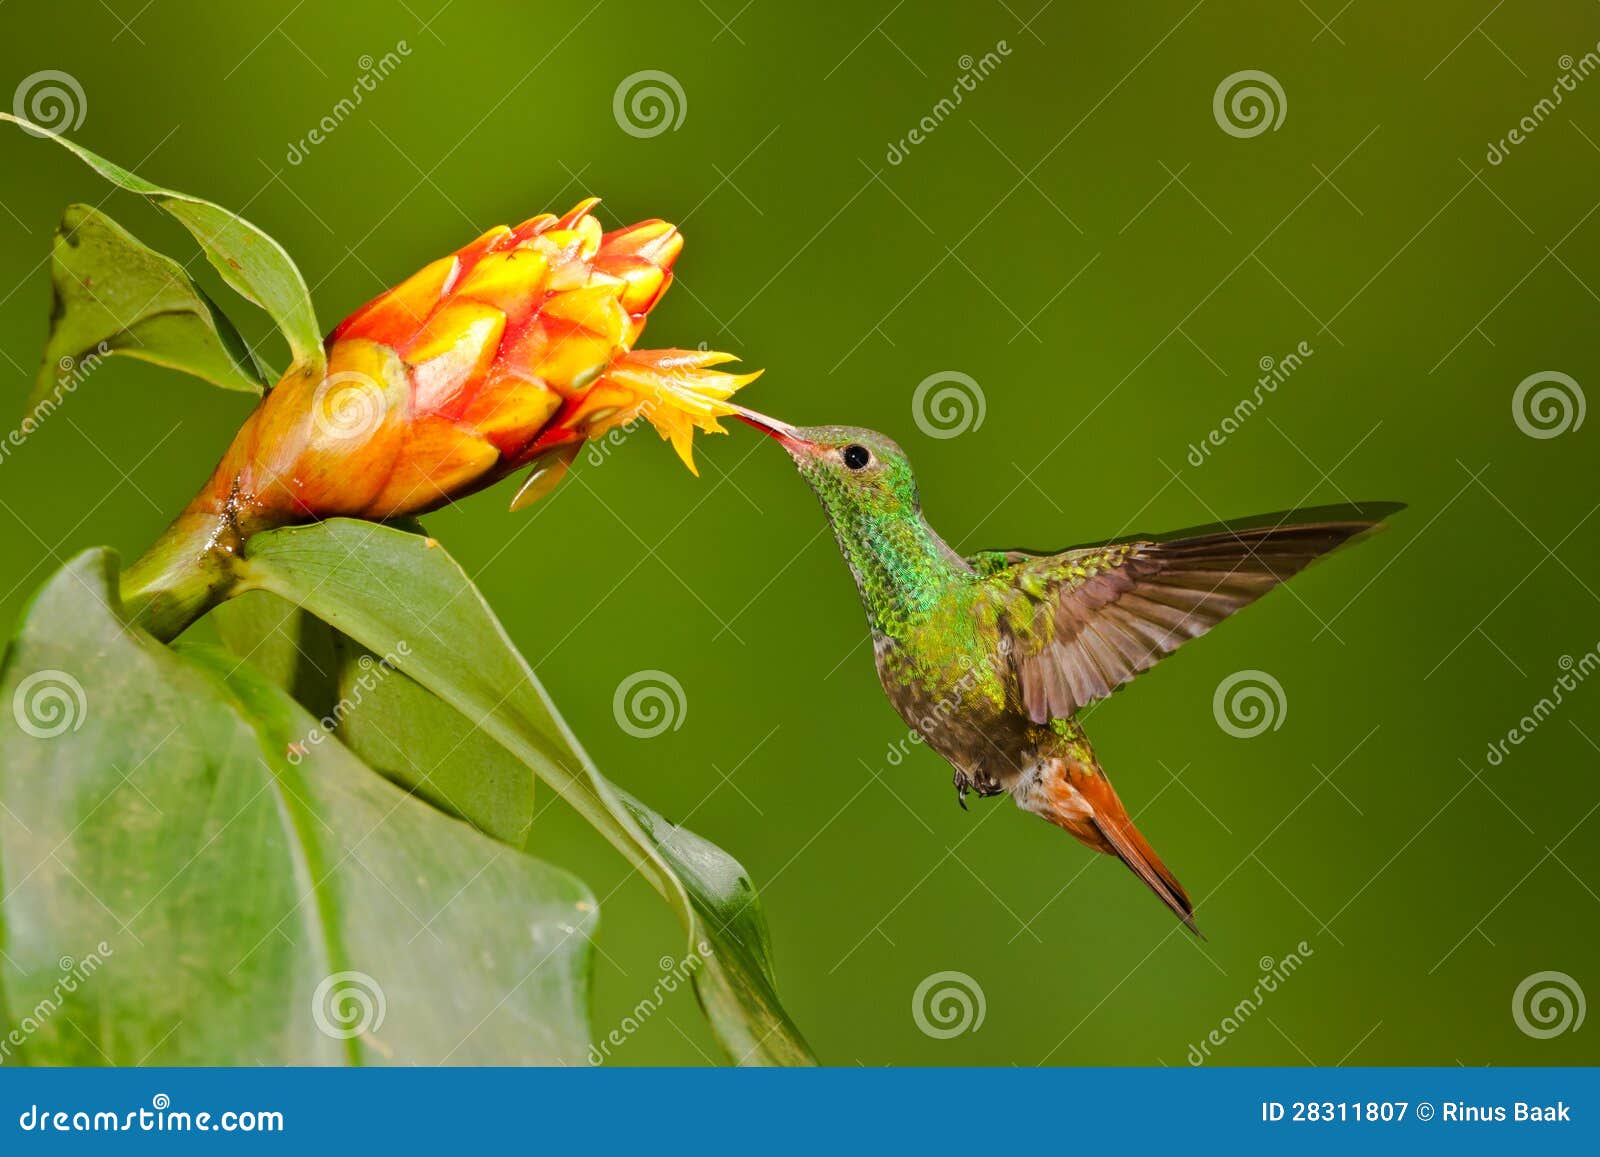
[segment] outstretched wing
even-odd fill
[[[1000,589],[999,619],[1021,701],[1034,723],[1068,717],[1112,691],[1350,538],[1377,525],[1374,518],[1343,519],[1222,531],[1168,541],[1136,541],[1038,556],[1019,551],[985,551],[968,561]]]

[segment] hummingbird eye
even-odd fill
[[[867,448],[859,444],[852,444],[845,447],[842,452],[842,460],[846,467],[853,471],[857,471],[865,467],[871,461],[871,456]]]

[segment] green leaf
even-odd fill
[[[287,690],[367,764],[407,790],[515,848],[526,847],[534,811],[534,776],[530,769],[458,711],[360,645],[287,600],[256,589],[219,605],[208,615],[224,645]]]
[[[67,207],[52,243],[52,326],[30,406],[73,377],[87,359],[121,354],[195,375],[222,388],[261,394],[264,378],[236,329],[177,263],[145,246],[109,217],[83,204]]]
[[[723,1048],[738,1063],[813,1064],[812,1054],[778,1000],[766,924],[754,889],[744,869],[721,849],[666,820],[601,777],[565,725],[545,691],[458,563],[429,539],[388,527],[338,518],[311,526],[259,534],[248,542],[241,581],[296,602],[377,653],[397,656],[402,671],[471,719],[534,770],[634,864],[674,908],[688,929],[696,991]]]
[[[527,845],[534,814],[534,776],[530,768],[467,717],[401,671],[389,671],[384,659],[347,637],[336,633],[338,683],[336,736],[368,764],[403,787],[450,814],[465,819],[490,836],[519,849]]]
[[[587,1054],[587,989],[595,908],[591,895],[568,874],[504,847],[403,793],[333,741],[314,742],[312,718],[248,664],[211,649],[170,650],[126,626],[114,610],[115,574],[109,554],[101,549],[76,557],[37,594],[0,676],[0,914],[4,1060],[53,1064],[579,1063]]]
[[[270,681],[286,690],[317,719],[329,713],[339,699],[338,657],[331,628],[293,604],[265,592],[248,592],[215,607],[205,619],[212,624],[222,645],[239,658],[250,663]]]
[[[319,378],[325,367],[321,335],[305,280],[287,253],[273,238],[243,218],[211,202],[153,184],[68,139],[17,116],[0,111],[0,120],[12,121],[33,135],[54,140],[115,186],[144,197],[176,218],[199,242],[208,259],[229,286],[268,313],[288,342],[295,369]]]

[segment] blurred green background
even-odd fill
[[[956,808],[946,766],[924,748],[891,755],[905,732],[878,689],[856,595],[813,501],[778,450],[743,429],[698,443],[698,481],[643,431],[519,517],[500,490],[431,517],[429,527],[469,569],[609,776],[742,859],[763,891],[785,1001],[830,1064],[1180,1064],[1304,940],[1302,966],[1212,1053],[1212,1063],[1595,1063],[1597,1026],[1538,1040],[1519,1030],[1510,1005],[1519,981],[1551,969],[1600,996],[1600,679],[1581,687],[1497,767],[1485,755],[1600,638],[1595,418],[1546,439],[1519,430],[1512,393],[1530,374],[1559,370],[1591,394],[1600,380],[1600,78],[1579,79],[1545,115],[1533,109],[1600,39],[1595,4],[1266,2],[834,4],[379,0],[334,5],[109,1],[0,9],[0,89],[48,69],[70,73],[85,96],[77,139],[157,181],[239,209],[282,241],[308,275],[324,325],[480,230],[600,194],[608,224],[662,215],[688,234],[678,283],[651,321],[646,346],[713,344],[768,370],[746,400],[795,421],[869,424],[901,440],[919,467],[927,515],[957,547],[1068,544],[1348,498],[1409,501],[1390,532],[1315,569],[1092,711],[1087,729],[1139,824],[1196,899],[1206,943],[1190,940],[1129,873],[999,799]],[[204,480],[249,400],[119,358],[0,466],[0,613],[9,621],[57,560],[99,542],[136,555]],[[46,331],[48,238],[66,202],[100,202],[146,241],[188,257],[193,243],[152,209],[108,191],[66,154],[6,127],[0,145],[0,371],[18,413]],[[595,1021],[601,1035],[648,993],[682,935],[651,891],[558,803],[536,821],[536,850],[580,874],[603,900]],[[617,1064],[702,1063],[716,1051],[686,989],[615,1053]],[[617,726],[612,692],[642,668],[669,672],[687,704],[677,730],[639,740]],[[1285,696],[1277,730],[1236,739],[1214,719],[1213,692],[1237,670],[1267,671]],[[984,995],[982,1026],[943,1040],[920,1031],[911,1003],[925,977],[959,971]],[[619,84],[642,69],[669,73],[681,89],[682,124],[648,138],[625,133],[613,111]],[[947,370],[969,375],[983,395],[983,422],[954,437],[930,437],[912,411],[918,383]],[[1283,92],[1281,125],[1249,137],[1222,131],[1213,93],[1241,69],[1269,72]],[[1305,344],[1313,352],[1219,448],[1190,456],[1275,360]],[[290,150],[401,41],[402,62],[295,165]],[[1486,152],[1526,115],[1541,118],[1497,165]],[[934,110],[970,70],[986,72],[952,109]],[[262,319],[218,290],[252,338]],[[926,115],[935,129],[889,156]]]

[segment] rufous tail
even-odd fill
[[[1204,939],[1193,917],[1193,906],[1184,888],[1137,829],[1103,771],[1096,764],[1086,742],[1072,744],[1080,758],[1062,755],[1049,758],[1015,792],[1019,806],[1062,828],[1094,850],[1117,856],[1173,911],[1190,931]]]

